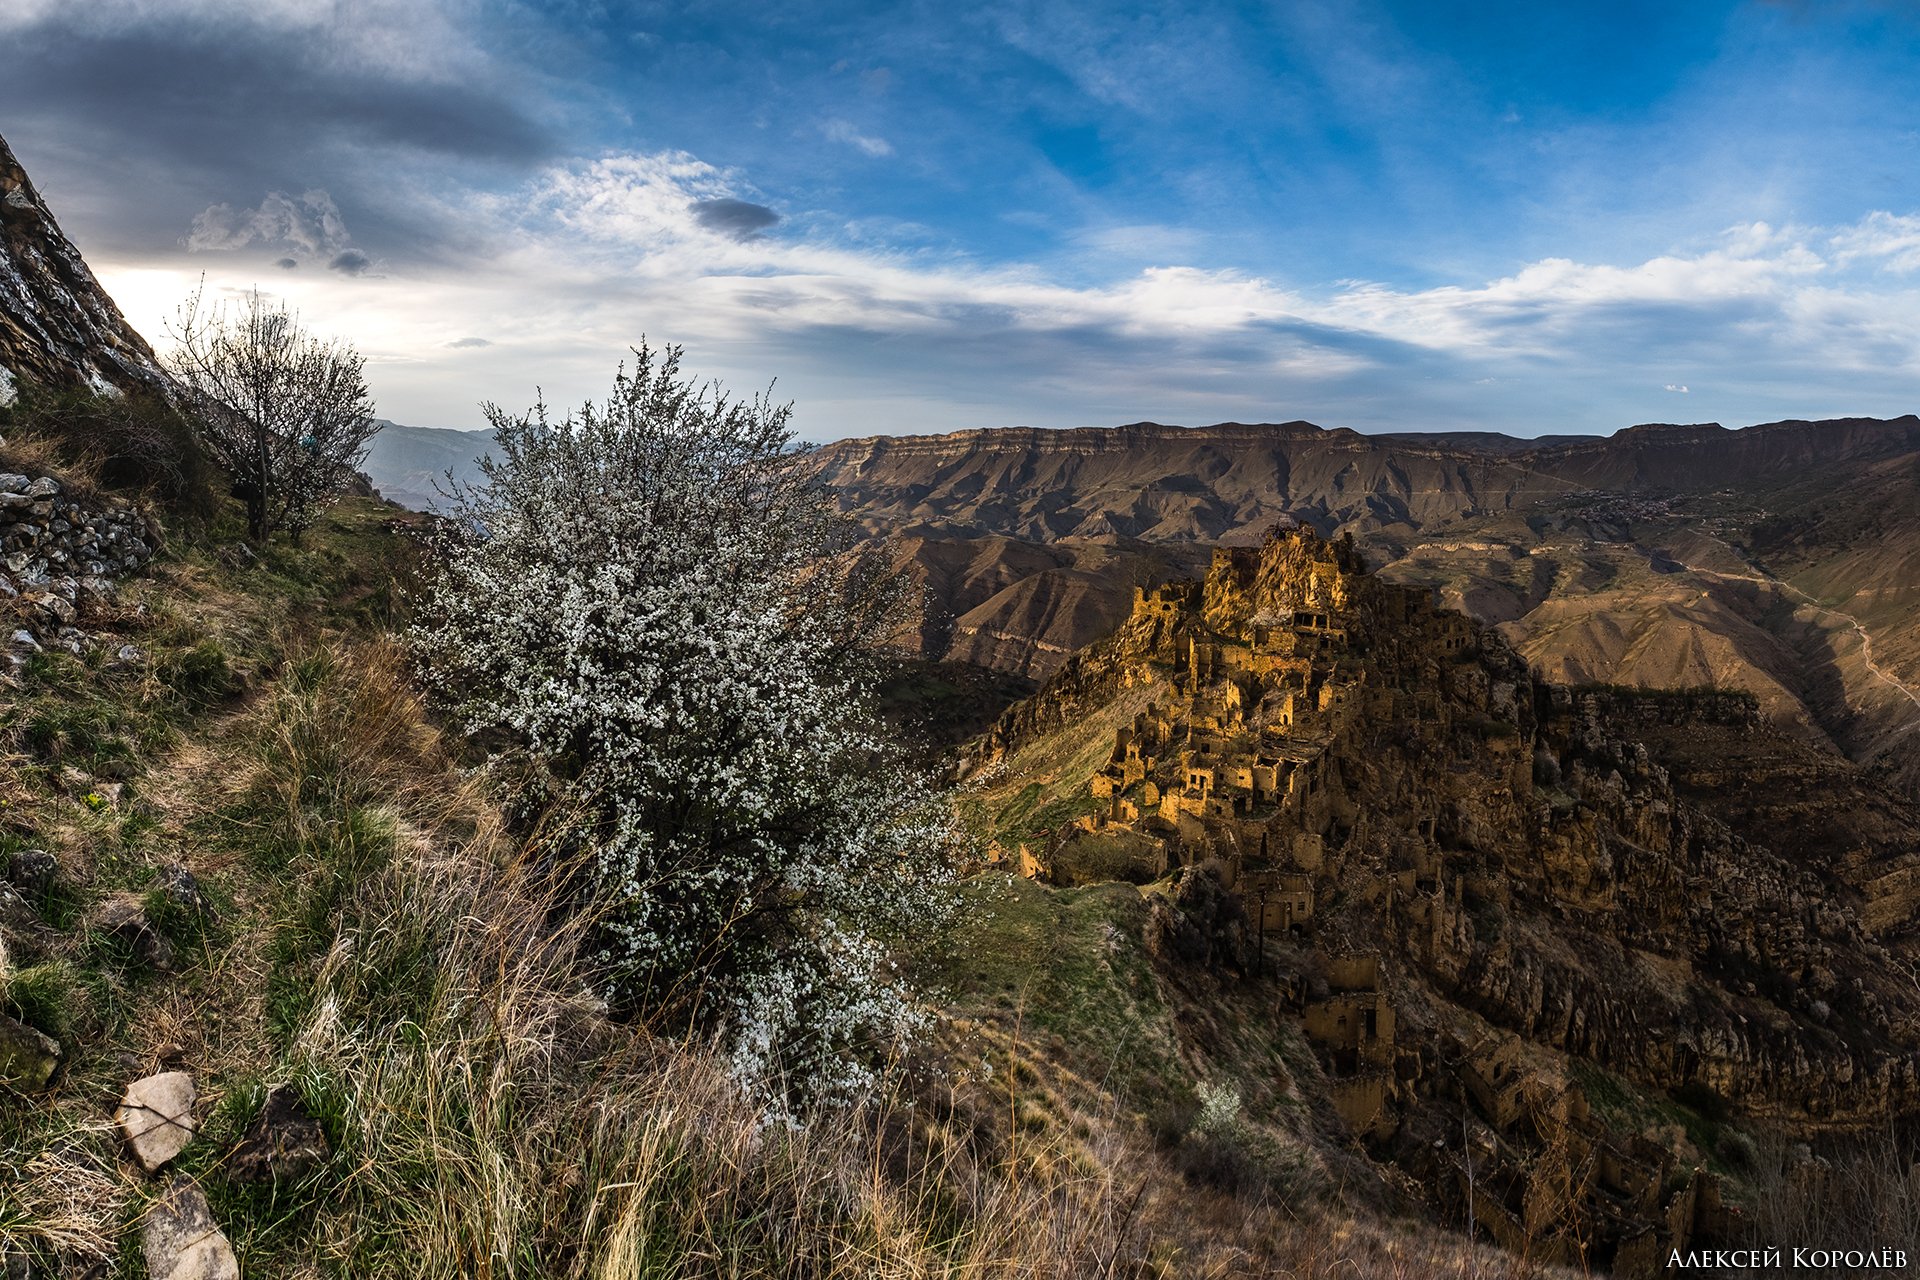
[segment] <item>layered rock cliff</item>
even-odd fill
[[[111,391],[163,391],[169,383],[147,341],[130,326],[61,229],[5,141],[0,138],[0,406],[11,402],[21,381],[53,387]]]
[[[1300,526],[1276,529],[1258,547],[1217,550],[1205,578],[1137,592],[1125,625],[1072,659],[1031,699],[1011,709],[968,757],[972,805],[1005,859],[1040,879],[1159,881],[1169,937],[1194,933],[1180,906],[1194,877],[1218,877],[1244,914],[1209,914],[1205,954],[1249,976],[1279,973],[1275,1018],[1297,1021],[1317,1047],[1339,1111],[1377,1159],[1411,1176],[1445,1212],[1473,1212],[1495,1238],[1535,1256],[1647,1275],[1657,1254],[1728,1229],[1706,1148],[1621,1109],[1623,1096],[1675,1099],[1801,1135],[1882,1125],[1920,1110],[1920,995],[1907,980],[1920,816],[1860,768],[1767,730],[1747,694],[1565,687],[1544,682],[1498,633],[1432,604],[1431,592],[1368,574],[1351,539],[1331,543]],[[1712,760],[1730,742],[1771,763],[1745,785],[1714,775]]]

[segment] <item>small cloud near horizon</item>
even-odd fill
[[[482,348],[493,346],[491,341],[483,338],[470,336],[454,340],[445,344],[448,348],[457,349]]]
[[[372,267],[372,261],[368,255],[358,249],[348,248],[334,255],[327,264],[328,270],[352,277],[362,276]]]

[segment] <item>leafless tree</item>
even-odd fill
[[[296,539],[353,481],[377,427],[363,373],[365,360],[351,345],[310,335],[282,303],[269,302],[256,288],[235,304],[208,304],[203,284],[181,305],[169,330],[175,342],[169,365],[186,393],[205,448],[233,479],[235,492],[246,504],[249,536],[258,541],[283,529]]]

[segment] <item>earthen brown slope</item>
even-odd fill
[[[1067,431],[1012,429],[842,441],[815,453],[822,477],[872,533],[907,536],[929,589],[927,653],[1031,675],[1054,671],[1067,654],[1124,620],[1122,586],[1167,580],[1177,567],[1148,548],[1244,544],[1281,513],[1330,536],[1348,532],[1387,577],[1437,588],[1443,602],[1500,627],[1527,658],[1556,678],[1658,686],[1704,683],[1754,692],[1768,721],[1862,761],[1884,758],[1900,774],[1920,780],[1920,587],[1920,520],[1911,498],[1920,461],[1920,419],[1789,421],[1730,431],[1716,424],[1635,426],[1609,437],[1526,441],[1485,433],[1366,435],[1299,423],[1182,428],[1151,424]],[[1107,591],[1084,576],[1061,582],[1061,547],[1107,546]],[[954,592],[944,566],[958,560],[1004,595],[988,615],[952,626],[984,603],[977,591]]]
[[[1375,1161],[1408,1176],[1443,1218],[1468,1221],[1522,1255],[1630,1276],[1657,1275],[1669,1253],[1738,1233],[1740,1188],[1712,1171],[1738,1155],[1733,1129],[1808,1137],[1888,1126],[1920,1114],[1920,990],[1910,981],[1920,860],[1920,811],[1856,764],[1768,729],[1745,693],[1572,689],[1540,680],[1499,634],[1363,569],[1357,549],[1293,527],[1252,548],[1217,550],[1205,578],[1138,594],[1122,628],[1072,658],[1034,697],[1011,708],[969,756],[969,806],[1009,864],[1047,882],[1145,881],[1170,966],[1200,965],[1280,986],[1272,1018],[1300,1028],[1317,1049],[1335,1107]]]

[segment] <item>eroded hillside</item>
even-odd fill
[[[1920,418],[1774,423],[1731,432],[1718,426],[1638,426],[1605,438],[1519,440],[1487,433],[1364,435],[1300,423],[1179,428],[1149,424],[1073,431],[999,430],[841,441],[816,455],[842,506],[875,533],[903,537],[931,598],[926,653],[1041,676],[1126,618],[1124,585],[1169,581],[1204,547],[1250,543],[1279,514],[1298,519],[1327,537],[1349,532],[1384,576],[1439,589],[1443,602],[1495,626],[1550,678],[1663,687],[1710,684],[1753,692],[1768,723],[1912,781],[1920,772],[1913,727],[1920,724],[1920,599],[1906,570],[1920,553],[1920,525],[1912,509]],[[1104,546],[1107,590],[1090,589],[1058,567]]]
[[[1909,976],[1920,814],[1853,764],[1766,729],[1749,694],[1566,687],[1541,680],[1502,635],[1366,570],[1355,544],[1287,526],[1256,547],[1217,550],[1205,578],[1138,592],[1120,630],[1069,660],[1037,695],[1009,710],[971,755],[971,811],[1003,862],[1053,884],[1133,882],[1162,907],[1155,928],[1192,961],[1272,984],[1266,1017],[1306,1035],[1348,1129],[1448,1218],[1473,1218],[1513,1251],[1631,1275],[1654,1274],[1673,1248],[1738,1234],[1743,1124],[1802,1137],[1888,1125],[1920,1108],[1920,999]]]

